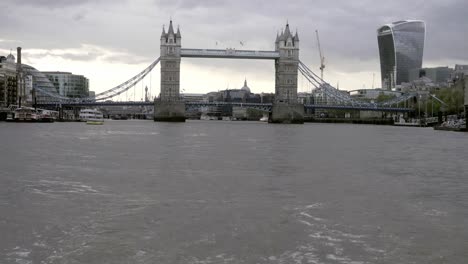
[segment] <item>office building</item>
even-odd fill
[[[417,80],[423,77],[427,77],[435,83],[447,83],[450,79],[454,72],[454,69],[447,67],[436,67],[432,68],[421,68],[411,69],[409,72],[409,82],[411,82],[415,80]]]
[[[409,71],[412,69],[418,69],[422,68],[423,53],[425,38],[425,25],[424,21],[410,20],[396,22],[382,26],[377,31],[381,70],[381,74],[382,88],[387,89],[391,89],[400,84],[405,82],[409,82]]]
[[[43,72],[54,86],[59,94],[62,96],[73,98],[84,98],[89,96],[89,80],[85,77],[81,75],[76,75],[69,72]]]

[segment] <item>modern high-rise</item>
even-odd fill
[[[74,98],[83,98],[89,96],[89,80],[85,77],[81,75],[76,75],[69,72],[43,72],[49,79],[55,87],[57,91],[57,93],[63,96]]]
[[[382,88],[386,89],[390,89],[404,82],[409,82],[409,71],[413,69],[422,68],[422,64],[425,36],[425,22],[416,20],[406,20],[396,22],[382,26],[377,31],[380,58],[381,72]]]

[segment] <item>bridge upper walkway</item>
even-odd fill
[[[181,51],[181,57],[206,58],[222,58],[245,59],[275,59],[279,58],[279,52],[275,51],[270,51],[248,50],[224,49],[186,49],[182,48]]]

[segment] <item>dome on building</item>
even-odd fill
[[[247,81],[245,78],[244,85],[244,86],[240,89],[249,93],[251,93],[250,89],[247,85]]]
[[[14,62],[16,62],[15,56],[10,53],[7,57],[6,60],[8,62],[16,63]]]

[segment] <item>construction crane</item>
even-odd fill
[[[318,46],[320,58],[320,64],[321,78],[323,81],[323,75],[325,67],[325,57],[323,55],[320,44],[319,35],[318,30],[316,30],[316,35]]]

